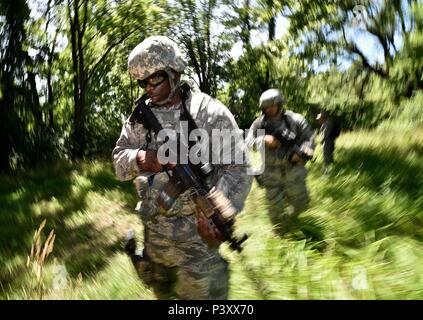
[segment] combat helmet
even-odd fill
[[[171,92],[166,100],[157,103],[160,104],[164,104],[171,100],[180,85],[180,81],[175,79],[175,72],[180,73],[184,72],[186,66],[181,52],[175,42],[164,36],[152,36],[145,39],[132,50],[128,58],[128,69],[131,76],[138,80],[143,80],[149,77],[159,71],[164,71],[168,74],[171,88]]]
[[[172,69],[179,73],[183,73],[185,68],[185,64],[180,51],[175,42],[164,36],[152,36],[147,38],[135,47],[130,54],[128,60],[128,66],[129,72],[133,78],[140,80],[144,80],[156,72],[162,70]]]
[[[269,89],[265,91],[264,91],[260,97],[259,102],[259,108],[262,109],[275,104],[275,105],[280,106],[285,103],[285,99],[279,89]]]

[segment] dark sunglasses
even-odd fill
[[[141,88],[145,89],[147,87],[147,83],[148,84],[152,86],[155,87],[159,85],[165,81],[168,77],[168,75],[167,73],[163,71],[160,71],[155,73],[149,77],[143,80],[138,80],[138,83]]]

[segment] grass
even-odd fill
[[[423,129],[410,132],[380,131],[345,133],[338,139],[335,156],[336,162],[329,176],[322,175],[320,169],[322,161],[320,145],[316,162],[308,164],[309,172],[308,180],[311,202],[309,209],[300,215],[298,228],[284,236],[278,235],[268,219],[264,191],[255,184],[237,221],[237,232],[249,234],[242,256],[230,251],[224,243],[221,251],[231,266],[230,299],[423,299],[423,160]],[[0,299],[24,299],[30,297],[34,275],[26,265],[33,241],[34,232],[45,218],[47,222],[41,235],[43,241],[53,229],[56,236],[53,250],[44,262],[43,277],[43,299],[154,299],[153,295],[138,279],[129,260],[122,251],[122,239],[129,228],[135,229],[139,238],[143,228],[133,210],[137,200],[131,182],[121,183],[116,180],[109,161],[99,160],[80,164],[62,163],[11,176],[0,176]],[[65,267],[65,284],[58,289],[54,286],[58,268]]]
[[[330,175],[326,177],[320,173],[321,157],[309,165],[310,172],[308,182],[312,201],[309,209],[299,217],[299,228],[285,237],[276,236],[267,218],[262,190],[255,187],[254,197],[250,196],[245,213],[239,220],[240,228],[252,235],[247,245],[244,259],[256,272],[248,278],[248,273],[243,273],[241,260],[234,257],[238,263],[233,263],[232,293],[234,298],[269,299],[423,299],[423,252],[421,248],[423,237],[423,130],[416,133],[386,133],[364,132],[343,134],[337,143],[336,156],[337,162]],[[268,290],[264,294],[251,288],[252,279]],[[316,153],[322,154],[319,148]]]
[[[32,289],[30,285],[33,275],[25,264],[31,248],[33,234],[43,220],[48,221],[45,227],[46,233],[54,229],[56,236],[53,251],[50,255],[45,272],[45,288],[51,288],[54,277],[54,266],[65,266],[69,287],[57,292],[50,290],[44,294],[44,298],[97,299],[150,299],[153,295],[142,287],[126,256],[122,252],[122,240],[127,230],[133,227],[141,236],[142,226],[133,212],[136,201],[135,194],[132,188],[132,183],[121,183],[116,180],[110,163],[102,161],[93,162],[73,165],[63,163],[11,177],[2,177],[1,191],[0,228],[1,241],[0,246],[0,299],[19,299],[25,297],[25,292]]]

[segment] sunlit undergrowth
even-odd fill
[[[321,174],[321,148],[317,149],[318,158],[307,165],[309,169],[308,185],[311,199],[310,208],[300,215],[297,228],[283,236],[277,234],[267,216],[264,192],[255,183],[237,223],[237,232],[250,234],[241,255],[230,251],[224,244],[221,252],[231,262],[230,299],[423,299],[423,193],[423,129],[411,132],[402,132],[385,130],[343,133],[338,141],[335,155],[336,163],[329,175]],[[142,226],[133,209],[137,200],[131,182],[122,183],[116,180],[110,162],[100,160],[74,165],[63,163],[9,176],[1,176],[0,238],[0,299],[24,299],[29,297],[34,275],[25,265],[31,249],[34,232],[45,218],[47,222],[43,240],[53,228],[56,236],[53,251],[45,262],[43,279],[44,299],[154,299],[153,293],[142,285],[122,249],[122,240],[127,230],[134,228],[141,243]],[[54,279],[64,271],[66,280],[58,287]]]
[[[264,201],[264,191],[255,185],[247,203],[245,211],[239,222],[240,228],[251,235],[245,250],[245,259],[229,254],[233,261],[232,298],[273,299],[423,299],[423,253],[422,249],[423,230],[423,129],[411,132],[381,131],[344,133],[337,142],[336,163],[329,175],[321,174],[321,148],[317,149],[318,159],[307,166],[310,170],[308,184],[312,199],[310,208],[299,217],[299,227],[291,233],[282,237],[275,233],[266,217],[266,209]]]

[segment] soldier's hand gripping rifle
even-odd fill
[[[190,164],[180,164],[176,163],[171,169],[165,169],[169,176],[169,180],[163,188],[159,192],[157,200],[158,205],[165,210],[169,210],[179,195],[189,189],[192,193],[192,199],[203,215],[212,221],[222,236],[222,241],[228,241],[231,248],[240,252],[242,249],[241,244],[249,237],[245,235],[240,239],[235,238],[233,234],[233,227],[235,211],[230,202],[220,191],[210,187],[205,181],[206,176],[211,173],[213,169],[210,163],[196,165]],[[134,114],[137,121],[141,122],[146,129],[152,131],[157,135],[163,128],[154,114],[149,107],[145,103],[147,96],[145,95],[136,101],[136,109]],[[181,143],[178,136],[177,147]],[[169,150],[169,152],[176,152],[176,150]],[[214,200],[219,199],[219,201]]]
[[[286,151],[286,156],[289,162],[291,161],[295,153],[305,162],[313,158],[313,152],[304,149],[300,147],[296,134],[292,131],[287,129],[279,129],[281,128],[275,129],[269,127],[271,126],[265,126],[265,133],[273,136],[276,138]]]

